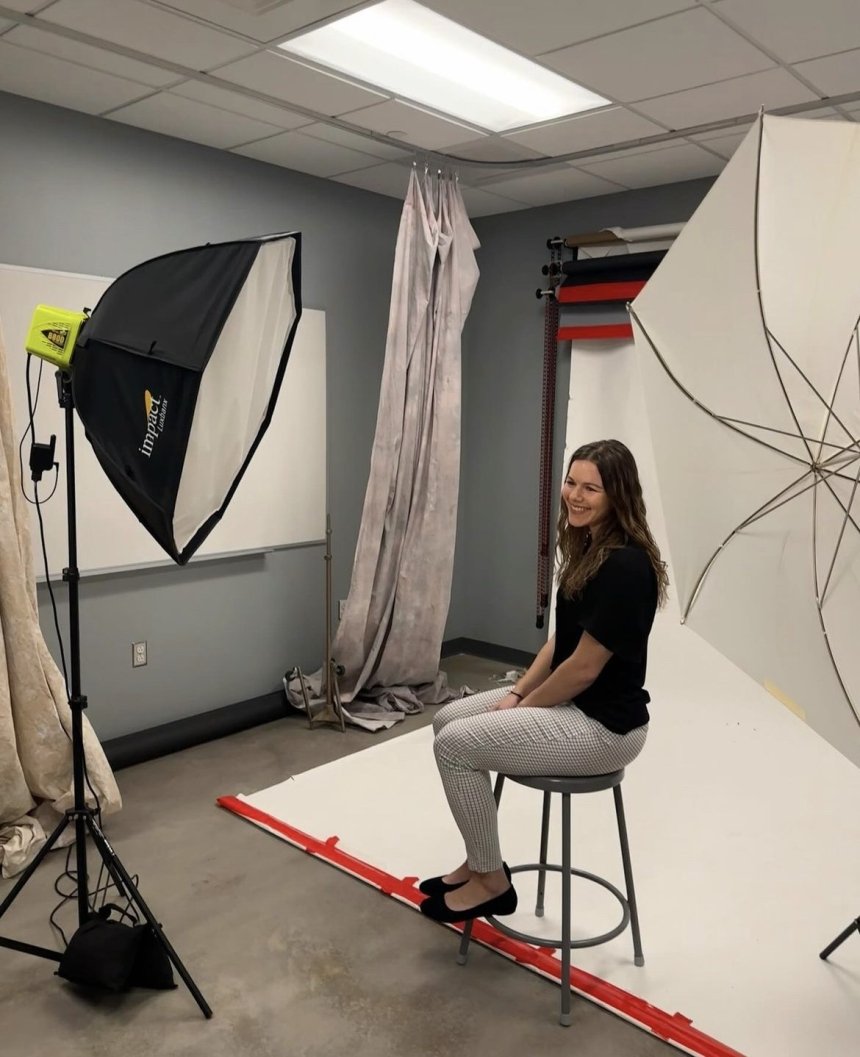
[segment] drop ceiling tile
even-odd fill
[[[633,139],[659,134],[665,130],[660,126],[621,107],[615,107],[559,120],[528,131],[511,134],[508,138],[550,156],[575,151],[611,145]]]
[[[720,129],[713,129],[693,135],[689,138],[698,142],[708,142],[715,139],[722,138],[737,134],[744,135],[752,128],[755,122],[754,120],[750,120],[738,125]]]
[[[288,132],[237,148],[235,153],[317,176],[327,177],[379,164],[377,158],[305,135],[301,132]]]
[[[3,0],[2,6],[26,14],[33,13],[47,6],[52,0]]]
[[[727,158],[731,157],[734,152],[749,132],[754,122],[750,122],[733,130],[713,130],[709,132],[691,136],[690,140],[707,145],[708,149],[716,152]],[[815,120],[824,118],[831,119],[836,119],[841,117],[838,111],[830,107],[826,107],[819,110],[809,111],[796,115],[797,119]],[[860,102],[856,105],[860,110]],[[843,108],[849,112],[851,108]]]
[[[45,62],[38,61],[33,52],[0,40],[0,90],[6,91],[92,114],[99,114],[106,108],[123,105],[146,94],[151,90],[139,84],[60,60]]]
[[[335,116],[366,107],[387,97],[360,87],[332,75],[325,74],[293,60],[283,54],[266,51],[217,69],[217,78],[235,83],[295,105],[306,107],[326,116]]]
[[[160,93],[107,115],[112,120],[213,147],[227,148],[278,132],[276,126],[168,93]]]
[[[187,80],[170,90],[175,94],[274,125],[283,129],[293,129],[310,123],[310,119],[287,109],[259,101],[242,93],[201,81]]]
[[[480,165],[468,165],[460,163],[456,165],[456,171],[463,182],[470,186],[481,187],[505,180],[518,178],[529,172],[541,172],[562,171],[569,167],[564,163],[558,163],[543,165],[538,167],[530,166]]]
[[[409,166],[390,164],[385,164],[358,172],[343,174],[335,178],[337,182],[344,183],[366,190],[387,195],[402,201],[407,191],[409,176]],[[461,181],[460,188],[470,217],[483,216],[527,208],[526,204],[484,190],[465,186]]]
[[[5,41],[48,55],[154,87],[162,87],[175,82],[181,78],[174,72],[162,69],[157,66],[129,59],[122,55],[29,26],[18,26],[5,36]]]
[[[414,147],[429,149],[441,149],[477,136],[476,130],[398,100],[390,100],[349,114],[349,122],[383,133]]]
[[[162,5],[204,21],[264,43],[282,39],[307,25],[327,20],[341,13],[345,14],[367,0],[280,0],[273,3],[258,2],[254,0],[221,0],[217,3],[207,0],[162,0]]]
[[[542,62],[603,96],[624,102],[653,97],[773,67],[774,63],[762,52],[718,20],[706,8],[697,8],[602,38],[549,53],[542,57]]]
[[[517,178],[530,169],[515,166],[481,165],[465,165],[457,162],[453,167],[463,184],[472,187],[479,187],[503,180]]]
[[[761,106],[770,109],[813,100],[816,96],[784,69],[776,68],[636,103],[637,110],[673,129],[680,129],[723,119],[757,112]]]
[[[583,172],[570,166],[550,171],[538,171],[484,185],[480,188],[532,206],[542,205],[612,193],[624,190],[621,186],[595,175]]]
[[[848,49],[860,47],[860,5],[854,0],[768,0],[722,0],[718,10],[758,41],[777,54],[782,60],[791,63]]]
[[[824,94],[831,96],[860,91],[860,48],[843,53],[796,64],[794,68]]]
[[[334,178],[336,182],[342,183],[395,198],[401,201],[405,198],[408,185],[410,166],[390,162],[359,171],[342,174]]]
[[[302,129],[303,134],[337,145],[368,154],[380,159],[391,160],[404,157],[412,153],[411,148],[402,149],[393,147],[365,135],[335,126],[318,122],[307,126]]]
[[[39,14],[39,18],[117,45],[145,53],[197,70],[204,70],[216,65],[236,59],[253,51],[255,45],[158,8],[130,0],[60,0]]]
[[[748,134],[748,130],[744,131],[718,134],[713,133],[709,134],[708,138],[696,136],[690,137],[696,141],[706,143],[709,150],[715,151],[725,159],[729,159]]]
[[[808,112],[798,116],[803,118],[815,120],[844,120],[843,115],[833,108],[827,108],[823,110]]]
[[[485,135],[477,139],[473,138],[465,142],[451,145],[446,152],[471,160],[495,162],[515,161],[538,157],[542,156],[542,152],[529,148],[514,141],[509,137],[504,137],[497,135]]]
[[[18,24],[6,19],[0,19],[0,35],[2,35],[12,28]]]
[[[461,191],[469,216],[473,218],[509,212],[528,208],[527,204],[492,193],[482,188],[474,188],[461,185]]]
[[[215,3],[211,0],[162,0],[162,5],[194,16],[215,26],[241,33],[257,41],[264,43],[283,40],[286,36],[306,26],[359,6],[364,0],[289,0],[271,3],[258,3],[254,0],[221,0]]]
[[[716,175],[724,166],[724,160],[693,144],[683,143],[657,150],[628,152],[594,162],[586,161],[579,163],[579,167],[590,173],[610,179],[631,188],[638,188]]]
[[[484,0],[421,0],[425,5],[471,29],[527,55],[536,55],[548,50],[612,32],[625,27],[690,7],[692,0],[649,0],[645,6],[640,0],[578,0],[574,3],[561,3],[557,0],[532,0],[528,3],[519,3],[506,0],[491,2]]]

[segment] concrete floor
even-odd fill
[[[557,992],[554,985],[475,944],[466,968],[455,965],[456,936],[385,896],[215,806],[216,796],[255,790],[428,723],[436,709],[431,708],[381,734],[308,728],[303,717],[295,716],[119,772],[125,808],[107,823],[107,832],[126,868],[140,874],[140,890],[215,1012],[211,1022],[203,1019],[184,984],[172,992],[133,991],[120,996],[85,993],[55,978],[51,962],[0,949],[0,1035],[3,1051],[18,1057],[141,1057],[152,1052],[193,1057],[444,1057],[457,1051],[515,1057],[528,1053],[647,1057],[679,1052],[616,1017],[574,996],[572,1027],[557,1025]],[[52,853],[3,920],[2,934],[55,948],[47,917],[57,901],[52,884],[64,865],[65,852]],[[476,690],[498,685],[498,675],[512,666],[461,656],[444,661],[451,685],[469,684]],[[74,931],[74,913],[65,912],[60,920]],[[0,882],[1,899],[13,882]]]

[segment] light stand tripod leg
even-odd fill
[[[64,831],[71,820],[68,812],[63,818],[32,861],[24,871],[0,906],[0,920],[16,899],[16,898]],[[31,954],[52,960],[60,961],[61,955],[55,951],[14,940],[0,937],[0,946],[21,952]]]
[[[819,956],[822,960],[826,960],[853,932],[860,932],[860,918],[857,918],[835,939],[821,952]]]
[[[4,915],[35,871],[64,831],[70,820],[69,814],[66,814],[34,858],[19,878],[14,886],[0,905],[0,919]]]
[[[112,875],[117,874],[121,879],[129,898],[138,908],[156,936],[171,962],[182,979],[202,1012],[207,1019],[212,1017],[212,1011],[202,994],[167,938],[161,926],[148,907],[128,872],[105,837],[93,816],[89,814],[86,821],[98,853]]]

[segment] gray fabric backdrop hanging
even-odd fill
[[[0,872],[7,877],[22,871],[59,821],[62,813],[73,806],[72,758],[70,737],[71,717],[64,681],[47,647],[39,624],[28,509],[21,490],[18,446],[25,423],[14,423],[6,355],[0,332]],[[95,733],[84,716],[84,740],[90,783],[105,814],[120,809],[120,793]],[[60,843],[68,843],[74,838],[74,827],[68,827]],[[21,351],[17,369],[25,370],[25,357]]]
[[[478,243],[455,178],[421,179],[413,169],[403,208],[396,249],[386,351],[371,465],[348,598],[333,646],[333,658],[346,669],[339,686],[350,718],[388,727],[405,713],[420,711],[425,703],[439,703],[454,696],[439,668],[440,650],[450,603],[459,489],[461,388],[461,337],[479,275],[475,255]],[[287,694],[294,706],[303,707],[299,681],[287,679]],[[309,679],[311,694],[321,694],[321,672]]]

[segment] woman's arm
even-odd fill
[[[555,647],[555,636],[553,634],[540,650],[530,666],[508,694],[493,706],[495,710],[504,710],[518,706],[526,696],[535,690],[547,679],[550,674],[552,659]]]
[[[543,683],[550,676],[551,664],[555,646],[555,634],[542,647],[525,673],[515,684],[513,691],[522,698],[526,696]]]
[[[613,654],[584,630],[573,654],[558,666],[555,671],[549,674],[520,701],[518,707],[551,707],[574,699],[593,683],[609,659]]]

